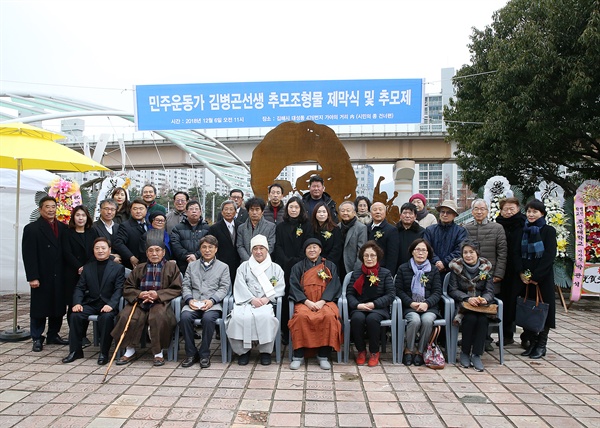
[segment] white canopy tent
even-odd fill
[[[14,294],[14,262],[16,256],[19,263],[18,281],[17,288],[18,292],[29,292],[30,288],[26,280],[21,254],[21,242],[19,242],[19,253],[14,255],[14,239],[16,191],[17,177],[17,170],[0,169],[0,295]],[[19,239],[22,239],[22,233],[24,226],[30,222],[30,215],[37,207],[34,197],[36,192],[44,190],[57,175],[44,170],[28,170],[21,173],[21,191],[19,219]]]

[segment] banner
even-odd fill
[[[327,125],[396,124],[421,123],[423,111],[423,79],[388,79],[384,80],[355,80],[235,83],[150,85],[137,85],[135,90],[136,124],[138,130],[157,130],[268,127],[275,127],[281,123],[291,121],[300,122],[308,120]]]

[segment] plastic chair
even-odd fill
[[[453,335],[450,326],[452,326],[452,320],[454,316],[454,300],[449,297],[447,293],[447,289],[449,281],[449,274],[447,274],[443,282],[443,287],[442,300],[444,304],[444,318],[436,319],[433,324],[434,327],[441,326],[445,327],[446,347],[447,358],[449,364],[454,364],[456,361],[456,343],[453,339]],[[405,344],[405,331],[407,323],[403,316],[403,310],[401,302],[398,306],[399,329],[398,352],[399,360],[403,356]],[[425,340],[429,340],[429,338],[425,338]],[[422,337],[420,340],[424,340]]]
[[[380,321],[381,329],[381,342],[382,352],[386,352],[387,337],[386,332],[387,327],[391,328],[392,348],[392,360],[393,364],[398,364],[398,342],[399,338],[398,334],[400,325],[399,323],[398,308],[401,307],[401,300],[396,296],[390,307],[390,319]],[[349,272],[344,279],[342,290],[343,305],[344,309],[343,314],[343,321],[345,326],[347,326],[346,334],[344,336],[344,362],[347,363],[349,358],[350,344],[350,327],[349,310],[347,304],[346,291],[349,284],[352,272]]]

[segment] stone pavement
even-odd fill
[[[68,346],[47,345],[41,353],[31,353],[31,341],[0,344],[0,427],[102,427],[209,427],[213,426],[264,427],[288,426],[293,427],[447,427],[600,427],[600,302],[595,298],[576,304],[566,315],[557,301],[557,330],[551,330],[548,355],[538,362],[520,356],[521,349],[516,344],[505,347],[505,365],[498,365],[497,350],[484,355],[485,372],[448,366],[444,370],[434,371],[424,367],[393,365],[389,351],[378,368],[358,367],[353,363],[334,364],[331,371],[320,370],[314,359],[298,371],[289,371],[287,357],[281,365],[261,366],[255,359],[246,367],[221,363],[217,340],[210,369],[180,368],[184,350],[181,345],[179,363],[167,362],[164,367],[153,368],[150,352],[129,366],[113,366],[105,384],[101,383],[106,367],[96,365],[98,348],[92,347],[83,350],[87,358],[63,365],[60,360],[68,353]],[[0,301],[0,330],[12,328],[12,296],[1,296]],[[28,296],[23,296],[19,305],[19,325],[28,327]],[[66,337],[66,322],[62,332]]]

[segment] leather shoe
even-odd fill
[[[66,345],[68,345],[70,341],[62,339],[59,335],[57,335],[53,337],[48,337],[46,340],[46,344]]]
[[[84,349],[92,345],[92,344],[88,338],[86,337],[85,336],[82,340],[82,348]]]
[[[271,358],[271,354],[267,353],[260,353],[260,361],[261,365],[265,366],[270,365],[272,361]]]
[[[210,358],[201,358],[200,361],[200,367],[202,368],[206,368],[210,367],[211,363],[210,362]]]
[[[247,365],[249,363],[250,357],[250,351],[247,352],[243,354],[238,357],[238,365],[243,366]]]
[[[41,352],[43,349],[43,339],[38,339],[33,341],[32,351],[35,352]]]
[[[196,354],[196,355],[189,357],[188,357],[183,361],[181,366],[184,368],[188,368],[192,366],[197,362],[199,361],[199,355]]]
[[[97,364],[100,365],[105,365],[107,364],[109,360],[107,355],[106,354],[100,353],[98,357]]]
[[[121,365],[126,365],[136,360],[138,357],[137,353],[136,353],[130,357],[122,356],[115,364],[120,366]]]
[[[82,350],[78,350],[68,354],[68,356],[62,359],[62,363],[71,363],[78,359],[80,359],[84,357],[83,351]]]
[[[416,366],[422,366],[424,363],[423,356],[420,354],[416,354],[413,359],[413,364]]]
[[[157,367],[162,366],[165,364],[165,359],[162,357],[154,357],[154,360],[153,365]]]
[[[405,366],[409,366],[412,365],[413,361],[413,355],[410,353],[405,353],[402,361]]]

